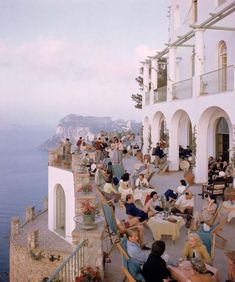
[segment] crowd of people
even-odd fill
[[[129,150],[134,148],[134,138],[131,134],[131,140],[112,136],[112,138],[105,136],[101,136],[95,139],[91,144],[87,144],[81,136],[77,143],[77,152],[84,154],[83,161],[91,170],[91,164],[95,165],[95,181],[100,187],[105,199],[115,208],[119,202],[120,207],[125,209],[126,216],[125,220],[120,220],[115,213],[117,223],[122,233],[126,233],[127,239],[127,250],[129,257],[133,259],[142,269],[142,274],[146,282],[169,281],[173,281],[166,259],[164,259],[165,245],[164,241],[158,240],[153,242],[151,247],[146,246],[144,239],[145,230],[144,223],[157,214],[167,209],[170,214],[177,215],[184,215],[186,220],[186,227],[189,228],[188,238],[180,256],[190,260],[193,271],[189,281],[203,281],[210,282],[214,274],[208,271],[205,264],[211,264],[212,260],[211,255],[197,233],[199,226],[203,224],[205,231],[210,229],[209,223],[218,208],[215,195],[209,195],[206,200],[201,210],[195,211],[195,198],[189,186],[184,179],[181,179],[179,184],[175,189],[169,188],[163,196],[158,195],[157,191],[152,187],[147,179],[147,171],[146,167],[150,165],[150,159],[142,165],[146,168],[140,172],[133,183],[132,175],[126,172],[122,164],[122,160]],[[233,171],[231,166],[225,161],[221,159],[216,160],[210,156],[208,163],[208,183],[224,180],[228,185],[232,183],[233,179]],[[148,189],[152,189],[148,198],[142,206],[137,203],[135,197],[135,191]],[[154,155],[160,158],[164,157],[164,151],[158,142],[154,151]],[[71,143],[67,138],[63,145],[63,155],[70,153]],[[192,153],[189,147],[180,151],[180,157],[189,157]],[[91,161],[88,154],[88,145],[95,149],[95,160]],[[123,170],[121,175],[115,174],[114,165]],[[133,229],[126,231],[129,227],[136,227]]]

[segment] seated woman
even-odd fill
[[[151,192],[150,196],[150,200],[146,203],[145,208],[145,210],[150,210],[154,212],[159,211],[163,211],[164,209],[160,206],[160,202],[158,198],[158,195],[156,191],[152,191],[154,192]]]
[[[187,184],[185,180],[183,179],[180,180],[180,185],[177,187],[175,193],[176,191],[177,195],[182,195],[180,194],[184,193],[187,188]]]
[[[192,267],[194,272],[193,272],[191,276],[189,277],[190,281],[195,282],[212,282],[213,280],[213,273],[207,270],[205,263],[201,260],[197,258],[190,259]]]
[[[141,189],[149,188],[149,183],[145,177],[144,174],[139,174],[139,176],[136,181],[135,186],[136,188]]]
[[[216,196],[214,195],[209,195],[208,197],[207,195],[207,200],[203,206],[201,211],[200,212],[196,211],[191,225],[191,229],[193,230],[197,230],[198,228],[198,224],[201,223],[208,223],[212,218],[216,211],[217,207],[216,200]]]
[[[123,204],[126,200],[126,196],[129,194],[133,194],[133,190],[132,189],[129,185],[129,175],[130,174],[126,173],[121,177],[121,180],[119,182],[119,186],[118,190],[121,195],[121,200]]]
[[[183,251],[183,256],[188,259],[192,258],[196,258],[195,257],[200,259],[205,263],[209,263],[211,262],[211,258],[207,251],[206,247],[203,244],[198,234],[194,233],[190,233],[188,236],[188,240],[185,244]]]
[[[114,202],[117,203],[121,196],[121,195],[114,187],[112,181],[112,179],[108,179],[110,180],[106,180],[106,182],[103,187],[103,191],[104,195],[105,196],[107,200],[111,200],[114,199]]]

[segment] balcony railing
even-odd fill
[[[149,105],[150,103],[150,92],[146,92],[145,95],[145,105]]]
[[[172,84],[172,98],[175,99],[184,99],[192,97],[192,78],[185,80]]]
[[[87,240],[85,240],[81,243],[77,247],[71,254],[52,274],[48,279],[47,282],[66,281],[75,282],[77,277],[81,274],[81,268],[84,267],[84,249],[87,242]]]
[[[167,86],[164,86],[155,90],[154,91],[154,103],[163,102],[167,100]]]
[[[234,70],[233,66],[227,66],[229,67],[218,69],[218,70],[207,73],[200,76],[200,95],[207,95],[230,91],[233,91],[234,85]]]

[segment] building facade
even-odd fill
[[[234,153],[235,143],[235,82],[234,78],[235,72],[235,1],[225,0],[211,0],[207,1],[199,0],[172,0],[169,12],[169,37],[167,47],[152,57],[148,57],[142,64],[141,69],[143,96],[143,128],[144,144],[143,149],[146,154],[149,150],[151,144],[152,148],[160,139],[168,138],[168,158],[170,162],[170,170],[179,170],[179,145],[184,147],[188,145],[193,146],[195,162],[195,181],[199,183],[206,182],[208,173],[208,157],[213,155],[216,159],[220,156],[229,162]],[[162,71],[167,72],[167,78],[164,86],[161,80]],[[162,87],[157,87],[160,81]]]

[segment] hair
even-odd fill
[[[129,173],[124,173],[121,178],[123,181],[129,181]]]
[[[183,179],[180,180],[181,185],[186,186],[187,186],[187,184],[185,180]]]
[[[129,229],[131,230],[127,230],[126,233],[127,238],[131,237],[132,236],[134,235],[132,234],[137,234],[137,231],[132,229],[133,230]]]
[[[127,194],[126,197],[126,201],[127,201],[134,195],[130,194]]]
[[[203,244],[199,235],[195,233],[191,233],[188,235],[188,239],[192,239],[191,238],[195,240],[197,244],[198,245],[202,245]]]
[[[209,199],[214,200],[214,203],[216,203],[216,199],[217,199],[216,195],[212,194],[208,196],[211,198]]]
[[[153,198],[154,195],[158,193],[155,191],[153,191],[152,193],[151,191],[150,198]]]
[[[142,173],[140,174],[139,175],[139,176],[144,177],[144,174]]]
[[[160,240],[159,240],[157,241],[156,241],[152,244],[151,253],[157,255],[162,256],[163,252],[164,254],[165,248],[165,242]]]

